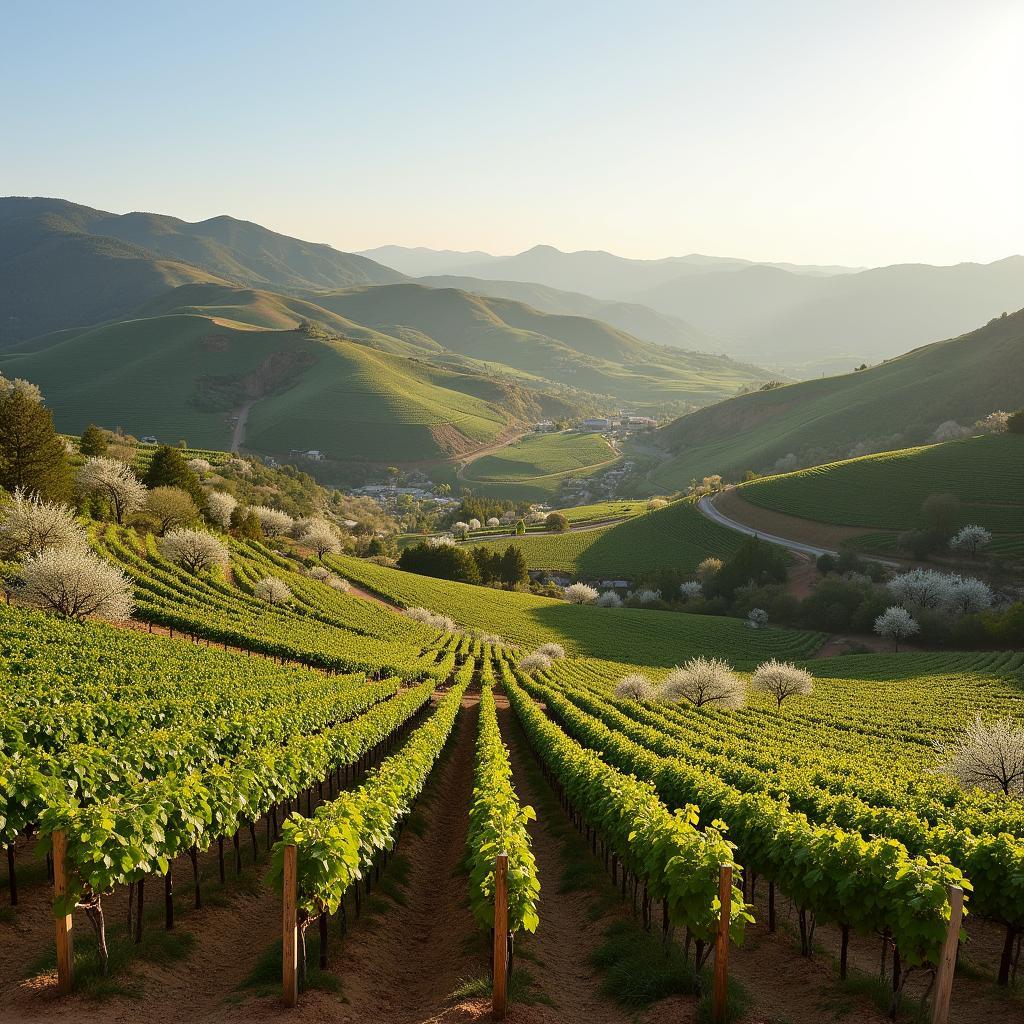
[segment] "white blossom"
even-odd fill
[[[518,664],[519,669],[525,673],[530,673],[546,671],[550,669],[552,663],[549,657],[538,650],[523,657]]]
[[[475,531],[480,530],[482,525],[479,519],[475,518],[471,518],[467,524],[470,531]]]
[[[78,485],[85,494],[102,496],[108,503],[117,523],[122,524],[127,516],[142,508],[146,500],[146,489],[129,466],[119,460],[100,456],[89,458],[78,473]]]
[[[650,681],[645,675],[637,673],[624,676],[617,682],[614,692],[617,697],[645,703],[653,701],[656,696],[656,690]]]
[[[599,595],[597,589],[582,583],[575,583],[565,588],[563,595],[566,601],[575,604],[590,604],[596,602]]]
[[[501,523],[500,519],[496,517],[489,517],[486,522],[487,527],[491,528],[495,527],[499,527]]]
[[[9,503],[0,509],[0,557],[11,559],[36,554],[48,548],[87,548],[86,530],[77,522],[73,508],[61,503],[44,502],[38,495],[29,496],[24,489],[16,488]]]
[[[987,529],[978,524],[969,524],[962,527],[949,541],[949,547],[954,550],[963,550],[974,556],[982,549],[986,547],[991,543],[992,535]]]
[[[284,605],[293,599],[292,591],[283,581],[275,577],[268,576],[258,581],[253,589],[256,597],[272,605]]]
[[[329,553],[338,553],[341,549],[341,542],[336,528],[326,520],[320,519],[311,519],[306,521],[298,540],[303,546],[313,549],[320,558]]]
[[[211,490],[206,492],[206,516],[212,524],[226,531],[230,528],[232,514],[239,504],[234,496],[224,491]]]
[[[752,677],[752,686],[773,696],[777,702],[777,707],[781,708],[783,701],[793,695],[810,695],[813,689],[813,678],[811,674],[789,662],[781,662],[772,658],[758,666]]]
[[[621,608],[623,603],[622,599],[616,591],[609,590],[600,594],[596,602],[597,606],[607,608]]]
[[[876,618],[874,626],[874,631],[883,637],[893,639],[895,648],[898,652],[899,641],[917,634],[920,628],[918,623],[907,610],[899,606],[892,606]]]
[[[767,627],[769,620],[768,612],[762,608],[753,608],[748,612],[747,621],[749,627],[753,629],[761,629]]]
[[[537,649],[539,653],[543,654],[553,661],[561,659],[565,657],[565,651],[563,646],[557,643],[550,642],[541,646]]]
[[[675,703],[688,702],[698,707],[709,705],[730,709],[742,708],[746,695],[746,683],[734,673],[728,664],[721,660],[696,657],[671,671],[663,682],[659,692],[664,699]]]
[[[258,505],[249,507],[249,511],[257,517],[263,532],[267,537],[274,537],[288,534],[292,529],[294,521],[290,515],[278,509],[266,506]]]
[[[64,616],[79,620],[92,616],[114,621],[127,620],[134,608],[131,585],[125,574],[93,553],[80,547],[49,548],[29,557],[19,571],[23,581],[21,595],[28,602],[38,607],[55,611]]]
[[[935,744],[937,750],[945,758],[938,768],[954,777],[965,787],[975,787],[1008,795],[1024,796],[1024,729],[1012,718],[986,723],[979,716],[952,740]]]
[[[703,590],[701,583],[697,581],[687,581],[680,584],[679,590],[680,594],[684,601],[690,601],[702,596]]]
[[[198,574],[219,565],[227,565],[231,559],[228,548],[214,535],[202,531],[186,529],[177,529],[169,532],[157,541],[158,549],[162,557],[194,574]]]
[[[647,503],[648,510],[655,510],[666,507],[669,503],[666,499],[656,497],[650,499]]]
[[[648,589],[644,589],[637,591],[629,591],[627,594],[627,601],[631,600],[643,605],[648,605],[655,604],[661,601],[662,595],[660,590]]]
[[[212,464],[206,459],[199,456],[188,461],[188,465],[196,475],[202,478],[209,474],[212,470]]]

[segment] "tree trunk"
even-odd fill
[[[1003,986],[1008,985],[1015,941],[1017,930],[1014,925],[1007,925],[1004,944],[1000,960],[998,976],[998,985]]]
[[[840,971],[840,978],[844,980],[847,978],[848,946],[850,929],[848,925],[842,924],[841,929]]]
[[[218,839],[218,853],[219,879],[222,885],[226,881],[225,871],[224,846],[224,839],[221,835]]]
[[[18,905],[18,898],[15,863],[15,852],[13,841],[7,845],[7,860],[9,884],[9,901],[12,906]]]
[[[321,969],[326,969],[328,965],[327,955],[328,945],[328,931],[329,919],[326,910],[319,915],[318,923],[319,929],[319,965]]]
[[[173,884],[173,864],[169,862],[165,876],[165,929],[172,930],[174,925]]]
[[[105,923],[101,900],[101,896],[94,896],[82,905],[96,933],[97,944],[102,974],[107,976],[109,956],[105,931]]]
[[[770,879],[768,893],[768,931],[773,934],[776,929],[775,887],[775,881]]]
[[[135,944],[140,944],[142,940],[144,902],[144,889],[145,879],[144,877],[139,880],[137,887],[137,906],[136,919]]]
[[[198,851],[197,847],[193,845],[189,851],[189,856],[192,864],[194,883],[194,905],[196,909],[201,908],[202,903],[199,871],[198,862]]]

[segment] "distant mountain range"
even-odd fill
[[[1012,411],[1024,405],[1024,314],[1024,310],[995,319],[982,328],[949,340],[930,344],[867,370],[788,385],[737,397],[681,417],[657,432],[660,444],[674,454],[672,459],[662,464],[651,479],[662,489],[682,488],[692,479],[718,472],[734,482],[748,469],[765,472],[815,465],[870,452],[902,448],[927,442],[941,423],[954,420],[967,427],[994,410]]]
[[[246,425],[240,440],[255,451],[286,457],[291,448],[319,449],[338,462],[404,462],[448,459],[519,433],[538,419],[569,417],[624,406],[663,413],[706,404],[769,376],[766,370],[692,349],[698,341],[678,319],[546,289],[525,288],[526,297],[544,296],[552,313],[511,298],[419,284],[364,257],[282,236],[251,223],[221,217],[195,224],[156,214],[116,215],[60,200],[0,198],[0,370],[34,380],[43,388],[61,429],[78,432],[91,419],[134,432],[222,448],[231,442],[233,417],[245,410]],[[586,314],[606,309],[620,319],[688,347],[656,343]]]
[[[405,250],[394,246],[368,252],[386,254],[388,265],[407,273],[426,272],[430,283],[440,274],[457,277],[460,287],[480,292],[496,279],[506,294],[512,282],[532,284],[643,308],[648,322],[655,312],[685,321],[683,337],[708,338],[717,351],[803,376],[812,376],[894,356],[914,346],[967,331],[999,314],[1024,307],[1024,256],[1014,256],[989,264],[965,263],[949,267],[911,264],[868,269],[827,266],[805,266],[693,255],[659,260],[631,260],[603,252],[565,253],[546,245],[513,256],[477,258],[477,254],[436,253],[432,262],[426,250]],[[657,339],[677,345],[670,330]]]

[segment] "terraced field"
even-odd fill
[[[557,641],[575,655],[607,659],[618,664],[670,666],[696,655],[721,656],[739,665],[751,665],[770,656],[785,658],[811,657],[824,639],[821,634],[806,631],[778,629],[751,631],[740,619],[629,609],[611,609],[571,605],[566,602],[523,593],[502,591],[416,575],[347,556],[328,556],[327,562],[348,579],[405,607],[423,606],[452,617],[459,624],[496,632],[508,641],[528,646]]]
[[[562,570],[590,579],[608,576],[632,579],[638,574],[668,568],[690,572],[707,556],[726,558],[736,550],[742,539],[740,535],[711,521],[699,513],[691,501],[679,501],[664,508],[637,515],[625,522],[585,531],[574,531],[558,535],[522,536],[484,542],[487,547],[502,551],[512,543],[522,547],[530,569]]]
[[[950,493],[960,498],[959,524],[980,523],[994,534],[992,550],[1011,555],[1024,555],[1024,437],[1009,434],[974,438],[862,457],[754,481],[739,486],[738,495],[751,504],[820,522],[885,531],[901,531],[921,526],[921,505],[930,494]],[[892,545],[892,535],[864,538],[868,545],[881,551]]]

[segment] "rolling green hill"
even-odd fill
[[[543,379],[647,408],[665,402],[705,403],[735,392],[742,384],[767,379],[767,371],[714,355],[689,352],[651,344],[601,322],[583,317],[548,315],[516,301],[469,294],[458,290],[407,283],[334,292],[303,293],[303,298],[349,320],[433,352],[440,348],[498,370],[520,371],[529,377]]]
[[[309,288],[334,288],[400,281],[403,276],[366,258],[280,235],[254,224],[223,216],[192,225],[176,218],[145,213],[116,215],[59,199],[0,197],[0,306],[5,312],[0,324],[0,346],[66,328],[83,326],[125,316],[169,288],[185,283],[225,281],[290,290]]]
[[[300,331],[259,328],[192,314],[169,314],[65,333],[51,344],[26,353],[0,356],[3,372],[31,379],[42,387],[60,430],[77,433],[89,422],[98,419],[140,435],[152,434],[163,440],[187,439],[193,446],[228,447],[232,433],[231,415],[251,401],[245,444],[254,450],[281,456],[293,448],[320,448],[330,459],[403,462],[445,458],[496,440],[512,423],[541,414],[532,396],[516,387],[479,376],[449,371],[374,350],[365,345],[309,336]]]
[[[618,524],[554,535],[508,537],[484,542],[486,546],[502,551],[512,543],[522,548],[530,569],[563,570],[585,579],[608,577],[633,579],[639,574],[666,568],[690,572],[706,557],[728,558],[743,540],[741,535],[711,521],[698,512],[691,501],[683,500],[660,509],[644,513]]]
[[[747,470],[770,471],[777,461],[793,453],[798,463],[821,464],[857,454],[857,449],[895,449],[925,442],[940,423],[952,419],[968,426],[995,409],[1016,409],[1024,397],[1024,311],[999,318],[970,334],[917,349],[905,355],[860,372],[799,383],[734,398],[680,418],[658,432],[660,443],[675,455],[653,474],[654,484],[667,490],[686,486],[691,479],[717,472],[735,481]]]
[[[741,484],[738,492],[744,500],[762,507],[821,522],[886,531],[901,531],[921,527],[921,504],[930,494],[952,493],[962,501],[958,524],[979,523],[994,533],[993,550],[1011,554],[1024,553],[1024,437],[1008,434],[979,437],[862,457]],[[876,546],[885,538],[875,538]]]

